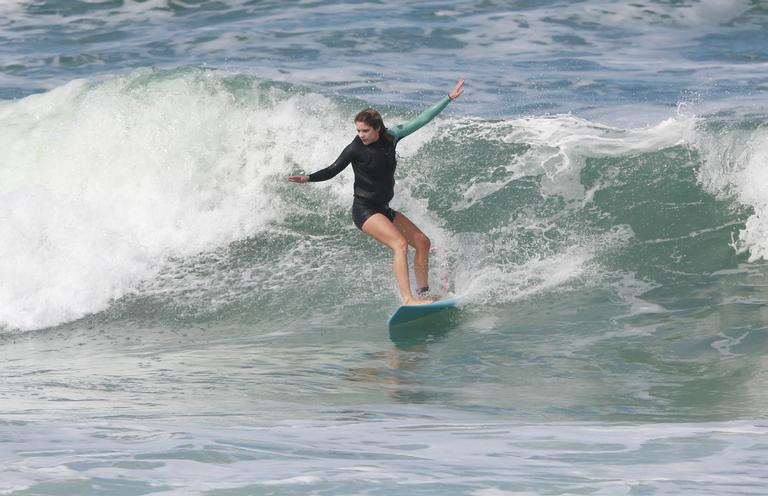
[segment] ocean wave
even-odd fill
[[[351,172],[324,184],[297,186],[285,182],[285,175],[316,170],[331,162],[352,137],[351,115],[366,102],[320,94],[300,87],[213,70],[183,68],[170,71],[144,69],[100,82],[79,80],[39,95],[0,105],[0,121],[6,131],[0,139],[0,281],[0,325],[10,329],[33,329],[57,325],[121,304],[128,314],[146,312],[146,301],[168,318],[205,318],[227,310],[269,318],[287,305],[299,305],[309,291],[317,295],[319,306],[351,301],[378,307],[382,289],[394,305],[397,297],[389,272],[389,253],[358,233],[350,224]],[[684,271],[702,274],[724,269],[736,259],[729,240],[738,231],[737,251],[749,251],[751,260],[765,258],[767,242],[760,164],[766,153],[762,128],[711,133],[708,122],[680,115],[647,128],[621,129],[566,115],[500,120],[442,117],[399,145],[398,191],[393,206],[415,220],[434,240],[432,278],[442,291],[460,294],[482,305],[498,305],[573,286],[609,287],[617,274],[637,275],[643,286],[661,284],[665,273]],[[712,166],[726,149],[739,156],[730,168]],[[388,107],[384,115],[388,121],[404,120],[411,113]]]

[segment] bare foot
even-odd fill
[[[403,305],[413,305],[428,304],[432,303],[436,300],[434,299],[418,299],[414,297],[409,297],[411,298],[406,298],[403,303]]]

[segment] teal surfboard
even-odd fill
[[[401,305],[390,317],[388,323],[390,327],[410,323],[414,321],[435,315],[447,309],[456,308],[457,304],[457,300],[453,298],[446,298],[429,304],[415,305]]]

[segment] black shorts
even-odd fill
[[[383,214],[386,217],[393,222],[397,212],[389,207],[387,204],[383,205],[371,202],[355,196],[352,207],[352,215],[355,225],[361,230],[364,223],[373,215],[377,213]]]

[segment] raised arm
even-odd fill
[[[389,132],[397,141],[411,134],[431,121],[436,116],[453,100],[459,97],[463,92],[464,79],[458,81],[455,87],[449,94],[433,105],[425,110],[412,120],[389,129]]]

